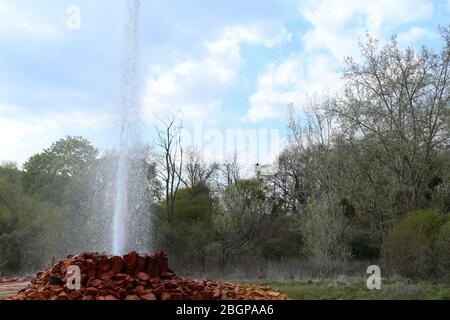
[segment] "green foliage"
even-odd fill
[[[41,267],[48,262],[52,255],[57,255],[61,254],[61,246],[63,243],[61,236],[58,230],[62,223],[62,217],[57,209],[47,203],[42,202],[28,195],[22,193],[20,189],[20,185],[10,183],[6,177],[0,175],[0,271],[7,274],[11,274],[20,271],[24,271],[29,272]]]
[[[353,258],[360,260],[375,260],[379,257],[380,253],[380,241],[373,235],[369,233],[363,231],[356,234],[350,241],[350,245]]]
[[[411,212],[402,217],[398,223],[394,227],[394,229],[398,229],[409,230],[425,235],[433,244],[435,240],[442,225],[446,223],[449,219],[448,215],[444,214],[439,211],[435,209],[427,209],[425,210],[419,210]]]
[[[239,180],[223,192],[221,202],[221,208],[214,217],[215,245],[218,260],[220,265],[224,265],[235,262],[237,258],[245,252],[252,252],[256,254],[254,250],[258,242],[262,240],[264,236],[261,232],[267,225],[269,216],[273,208],[271,201],[266,197],[265,190],[266,187],[262,181],[257,179]]]
[[[177,260],[191,266],[196,264],[204,267],[205,263],[207,246],[211,241],[213,233],[212,226],[212,219],[214,207],[214,203],[207,190],[199,190],[195,189],[181,189],[178,191],[174,209],[174,219],[172,223],[168,223],[162,207],[157,218],[157,225],[162,233],[161,245]]]
[[[22,183],[23,190],[29,194],[39,195],[42,199],[59,204],[62,202],[64,190],[71,177],[82,171],[87,169],[94,162],[99,152],[86,139],[79,137],[71,137],[69,136],[52,144],[52,146],[41,153],[31,157],[23,166]]]
[[[9,183],[14,184],[18,184],[20,180],[21,175],[21,171],[18,168],[16,163],[10,162],[3,162],[5,163],[0,163],[0,177],[4,178]]]
[[[7,163],[0,166],[0,272],[7,273],[28,272],[41,268],[50,261],[51,257],[60,257],[81,250],[88,247],[82,238],[89,225],[86,223],[93,208],[92,203],[95,180],[91,170],[96,159],[97,151],[87,140],[79,137],[67,137],[54,143],[50,148],[39,154],[32,156],[24,165],[24,171],[20,171],[15,165]]]
[[[447,223],[441,226],[434,246],[437,268],[438,273],[443,275],[447,281],[450,281],[450,219],[448,219]]]
[[[261,252],[262,257],[268,260],[277,260],[285,258],[295,257],[299,257],[299,250],[303,245],[302,235],[293,228],[290,227],[295,223],[293,216],[287,216],[283,214],[271,216],[265,224],[265,226],[262,230],[262,237],[256,244],[257,251]]]
[[[382,252],[383,259],[386,265],[391,272],[396,272],[404,276],[414,278],[427,278],[433,276],[435,271],[435,257],[434,246],[438,238],[440,229],[449,221],[449,216],[433,209],[421,210],[408,213],[397,222],[387,236],[384,242]],[[445,227],[443,232],[445,235]]]
[[[336,199],[332,196],[328,194],[324,194],[316,198],[310,200],[307,207],[306,215],[300,219],[301,227],[303,231],[305,242],[305,253],[309,256],[322,268],[326,269],[331,261],[344,261],[349,259],[351,254],[346,237],[347,221]]]

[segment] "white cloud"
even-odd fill
[[[46,135],[47,129],[44,125],[33,123],[28,123],[17,120],[4,118],[0,115],[0,135],[3,137],[0,140],[0,161],[14,161],[18,163],[22,163],[32,154],[42,151],[42,148],[49,145],[50,141]]]
[[[151,122],[159,114],[180,109],[183,113],[186,120],[205,120],[212,121],[218,118],[222,104],[222,96],[233,86],[237,86],[239,82],[239,73],[243,60],[240,47],[241,43],[246,43],[268,47],[273,47],[291,40],[291,34],[283,27],[270,23],[257,23],[245,27],[241,26],[230,26],[223,28],[219,37],[213,41],[203,42],[203,57],[187,57],[171,66],[153,66],[150,72],[150,77],[145,88],[143,108],[144,117]]]
[[[257,82],[257,89],[249,98],[250,106],[247,116],[248,121],[254,122],[285,116],[286,106],[291,103],[298,107],[304,107],[308,94],[319,93],[326,90],[337,90],[341,83],[341,79],[339,71],[336,67],[337,63],[335,59],[327,55],[304,56],[293,56],[278,64],[272,64],[263,72],[259,76]]]
[[[284,27],[272,22],[260,22],[245,26],[228,26],[223,29],[221,37],[214,42],[209,44],[209,48],[215,51],[221,52],[225,49],[238,46],[240,42],[244,42],[256,45],[262,45],[266,47],[271,48],[292,40],[292,34]]]
[[[400,0],[396,1],[386,0],[369,0],[365,1],[353,0],[345,1],[333,0],[331,1],[309,1],[303,2],[299,12],[308,22],[312,24],[312,28],[304,35],[303,41],[307,49],[327,49],[336,57],[340,59],[349,55],[353,55],[358,45],[358,40],[368,31],[377,38],[382,38],[385,29],[416,21],[425,18],[430,17],[433,11],[433,6],[428,0]]]
[[[78,110],[72,110],[67,112],[38,115],[19,107],[13,106],[6,104],[0,104],[0,137],[0,161],[14,161],[21,164],[30,156],[41,151],[57,139],[61,138],[68,134],[84,134],[88,131],[102,130],[106,126],[112,122],[112,116],[107,114],[90,114],[84,113]]]
[[[66,113],[60,113],[52,114],[50,118],[51,123],[67,125],[84,128],[88,129],[93,130],[101,129],[111,124],[115,119],[113,115],[106,113],[96,114],[92,114],[84,112],[77,110],[73,110]]]
[[[11,5],[11,2],[6,4],[6,1],[0,0],[0,33],[10,34],[11,33],[20,33],[43,37],[53,37],[60,36],[61,32],[59,29],[52,25],[42,21],[36,18],[36,13],[24,10]]]
[[[285,116],[286,104],[293,103],[298,107],[304,107],[306,96],[318,93],[324,90],[337,91],[343,82],[340,75],[345,57],[358,55],[359,51],[358,42],[363,39],[367,31],[373,36],[382,40],[391,36],[392,29],[401,25],[411,23],[424,18],[430,17],[433,11],[433,6],[426,0],[369,0],[365,1],[355,0],[343,1],[337,0],[301,1],[300,14],[311,26],[302,36],[303,51],[290,57],[276,65],[269,65],[258,77],[257,89],[249,98],[249,108],[246,119],[253,122]],[[433,36],[426,29],[412,28],[408,31],[398,36],[400,41],[412,41],[418,38]]]
[[[400,44],[407,46],[413,44],[416,40],[424,38],[438,38],[438,34],[428,29],[419,27],[411,27],[408,31],[401,33],[398,34],[397,39]]]

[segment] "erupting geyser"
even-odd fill
[[[113,235],[113,253],[119,255],[125,253],[127,246],[135,246],[132,244],[127,244],[127,230],[130,224],[135,217],[133,211],[139,209],[139,196],[134,195],[132,200],[130,197],[130,184],[137,183],[136,179],[131,179],[139,172],[133,164],[134,159],[137,159],[140,147],[140,128],[139,103],[140,99],[139,92],[139,65],[138,61],[139,37],[139,19],[141,0],[127,0],[127,16],[125,36],[125,55],[122,79],[122,93],[120,145],[116,177],[115,197],[114,202]],[[141,188],[133,188],[139,190]]]

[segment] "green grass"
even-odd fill
[[[393,281],[383,280],[381,290],[369,290],[366,286],[365,280],[348,279],[343,281],[337,280],[321,280],[299,281],[274,281],[270,280],[264,281],[240,281],[241,283],[250,284],[266,285],[287,295],[289,299],[302,300],[314,300],[323,299],[334,300],[338,299],[343,300],[378,300],[382,299],[395,300],[419,300],[423,299],[428,300],[441,299],[450,300],[450,284],[415,283],[404,281]]]

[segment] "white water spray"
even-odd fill
[[[139,43],[139,19],[141,0],[127,0],[127,16],[125,36],[126,38],[124,67],[122,77],[122,97],[121,118],[120,151],[117,168],[114,206],[113,229],[113,253],[117,255],[123,254],[127,248],[127,231],[132,215],[129,208],[137,208],[139,204],[133,202],[130,196],[130,180],[135,172],[132,163],[136,157],[136,153],[139,148],[140,143],[139,90],[139,65],[138,61]]]

